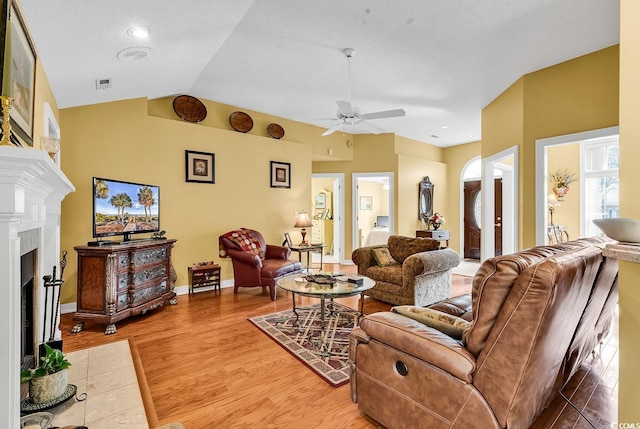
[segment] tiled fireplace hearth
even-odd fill
[[[43,276],[51,273],[54,264],[59,270],[60,248],[60,222],[61,200],[75,188],[44,150],[1,146],[0,151],[0,341],[0,428],[18,428],[20,416],[19,395],[19,375],[22,350],[21,340],[22,330],[21,296],[22,292],[21,271],[21,257],[32,252],[34,257],[26,259],[35,260],[33,282],[33,333],[36,351],[43,334],[51,331],[50,320],[43,320],[43,311],[45,298]],[[55,339],[61,339],[60,332],[55,328]]]

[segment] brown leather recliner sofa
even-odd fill
[[[475,275],[471,296],[455,297],[428,307],[471,321],[458,340],[413,319],[394,312],[381,312],[366,316],[352,333],[349,353],[352,367],[351,394],[359,409],[389,428],[528,428],[607,333],[617,299],[617,260],[603,257],[602,250],[608,239],[590,238],[549,246],[542,246],[486,260]]]
[[[219,236],[219,253],[220,257],[232,259],[234,275],[234,293],[237,294],[239,287],[269,287],[271,301],[276,300],[276,281],[283,276],[302,272],[302,267],[300,262],[288,259],[291,252],[289,248],[277,245],[268,245],[260,232],[245,227],[229,232]]]

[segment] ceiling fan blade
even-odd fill
[[[357,124],[357,126],[366,130],[374,134],[378,134],[386,132],[385,131],[385,130],[375,125],[370,123],[365,120],[363,120]]]
[[[336,101],[338,108],[339,113],[343,115],[348,117],[353,116],[353,109],[351,103],[347,101],[337,100],[339,101]]]
[[[342,126],[343,128],[343,123],[340,123],[328,129],[323,133],[322,132],[321,136],[327,136],[341,129]]]
[[[405,116],[406,113],[404,109],[396,109],[392,110],[382,111],[370,113],[360,115],[365,119],[378,119],[396,117],[400,117]]]

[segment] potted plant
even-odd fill
[[[48,344],[44,344],[45,351],[45,355],[40,357],[39,365],[34,369],[29,369],[21,372],[21,383],[29,381],[29,396],[33,403],[41,403],[53,400],[62,396],[67,388],[67,369],[71,366],[70,362],[66,360],[65,355],[59,350],[51,348]]]
[[[558,171],[549,175],[549,180],[553,185],[553,191],[559,201],[563,201],[565,195],[569,189],[569,184],[576,180],[574,173],[571,173],[566,169],[563,171],[558,170]]]

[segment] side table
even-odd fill
[[[446,242],[446,247],[449,247],[450,234],[450,230],[416,230],[416,237],[424,237]]]
[[[193,264],[191,267],[188,267],[189,286],[189,294],[192,294],[195,288],[214,286],[214,290],[220,291],[220,266],[212,261],[207,262],[201,262]]]
[[[302,253],[307,253],[307,259],[306,272],[308,273],[310,268],[311,262],[311,252],[318,252],[320,255],[320,268],[322,271],[323,257],[323,250],[326,246],[322,243],[314,244],[313,243],[306,246],[293,246],[289,248],[293,251],[298,252],[299,260],[302,264]]]

